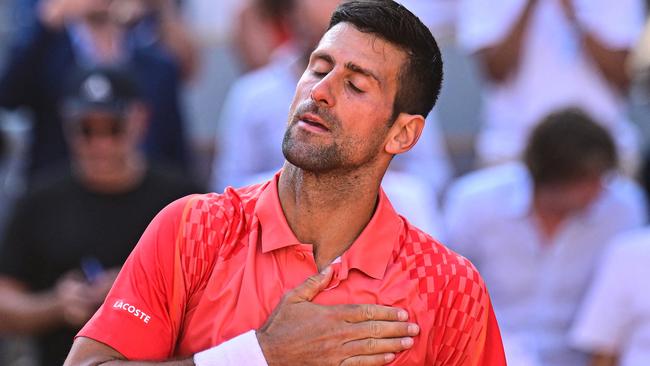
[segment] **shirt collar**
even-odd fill
[[[347,278],[347,269],[355,268],[376,279],[382,279],[384,275],[393,251],[398,246],[399,242],[401,220],[391,204],[383,189],[380,189],[377,207],[370,221],[350,247],[341,257],[342,266],[346,268],[345,274]],[[280,203],[278,191],[278,183],[279,173],[277,173],[262,192],[255,209],[255,214],[259,220],[261,227],[262,252],[266,253],[286,247],[301,244],[288,225]]]

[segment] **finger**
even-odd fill
[[[339,366],[381,366],[387,364],[391,362],[396,358],[395,354],[387,353],[388,354],[371,355],[355,356],[347,359],[342,362]]]
[[[350,324],[344,329],[348,339],[352,339],[355,340],[367,338],[386,338],[411,337],[418,335],[420,330],[418,324],[403,322],[379,321],[368,321],[364,322]]]
[[[340,312],[342,319],[343,319],[349,322],[360,322],[372,320],[395,321],[404,321],[408,320],[408,312],[402,309],[393,307],[370,304],[363,304],[353,305],[347,304],[349,305],[338,305],[336,310]]]
[[[324,270],[317,274],[310,277],[287,294],[287,300],[290,302],[299,302],[310,301],[321,291],[326,288],[330,281],[331,281],[333,272],[330,266],[327,266]]]
[[[383,339],[369,338],[347,342],[343,345],[343,349],[346,355],[354,356],[365,355],[374,355],[388,353],[398,353],[411,348],[413,346],[414,342],[413,338],[409,337],[404,337],[400,338],[385,338]]]

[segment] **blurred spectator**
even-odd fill
[[[481,162],[490,164],[516,159],[524,148],[526,138],[536,123],[552,111],[571,106],[576,106],[599,118],[612,134],[619,150],[623,167],[629,173],[635,169],[639,159],[639,145],[637,129],[626,118],[624,101],[629,83],[625,63],[630,50],[636,43],[642,29],[644,17],[644,0],[501,0],[495,1],[473,0],[461,0],[459,11],[459,40],[463,48],[476,55],[482,64],[486,80],[484,91],[483,127],[478,137],[476,149]]]
[[[75,67],[97,65],[128,65],[133,68],[144,97],[151,109],[150,128],[143,142],[144,148],[150,159],[186,170],[188,161],[184,137],[184,128],[179,103],[180,82],[183,76],[189,77],[193,72],[193,47],[179,20],[172,0],[42,0],[37,4],[32,22],[19,32],[10,52],[5,69],[0,75],[0,107],[10,108],[27,107],[33,114],[33,133],[29,172],[31,179],[37,172],[66,158],[67,154],[57,103],[62,93],[63,78]]]
[[[269,65],[243,76],[234,83],[226,99],[219,125],[221,129],[216,142],[218,153],[214,161],[212,177],[212,189],[220,193],[227,186],[241,186],[268,179],[281,168],[284,161],[281,148],[288,112],[298,79],[306,67],[311,53],[327,27],[330,15],[340,0],[312,0],[290,1],[284,0],[285,19],[289,28],[290,40],[276,50]],[[451,169],[437,121],[431,112],[422,136],[412,151],[395,158],[383,182],[383,186],[398,212],[406,214],[413,223],[425,231],[439,237],[442,230],[438,213],[437,195],[451,176]]]
[[[126,71],[98,67],[76,75],[64,104],[64,129],[71,154],[72,168],[46,182],[42,182],[17,203],[0,250],[0,333],[37,335],[39,356],[43,365],[62,365],[76,332],[98,307],[111,285],[115,275],[153,216],[168,203],[197,189],[185,179],[175,177],[148,164],[145,157],[136,147],[146,130],[147,108],[138,95],[134,81]]]
[[[593,284],[587,295],[571,332],[572,343],[580,349],[591,354],[591,366],[644,366],[650,364],[650,348],[647,343],[650,336],[650,294],[647,290],[647,280],[650,276],[650,228],[645,228],[622,234],[616,237],[605,252]]]
[[[238,21],[235,26],[233,44],[238,55],[243,64],[243,71],[256,69],[267,64],[271,59],[274,49],[284,42],[288,36],[285,26],[287,21],[284,17],[293,0],[249,0],[244,2],[238,14]]]
[[[647,218],[642,191],[631,179],[614,172],[617,159],[614,143],[607,131],[579,110],[571,109],[551,114],[533,130],[525,154],[525,163],[509,163],[472,173],[462,178],[450,188],[445,213],[450,247],[469,258],[481,272],[491,293],[510,365],[567,366],[585,366],[585,355],[570,349],[566,338],[574,315],[589,282],[595,263],[607,241],[619,232],[642,225]]]

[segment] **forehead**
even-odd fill
[[[406,53],[396,46],[381,38],[373,34],[361,32],[351,24],[347,23],[339,23],[325,33],[313,54],[326,54],[332,57],[337,64],[353,63],[363,68],[373,71],[382,81],[396,80],[400,69],[406,58]]]

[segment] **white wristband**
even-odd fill
[[[265,359],[256,337],[255,330],[250,331],[231,339],[219,345],[195,354],[193,360],[196,366],[239,366],[243,365],[250,366],[268,366]]]

